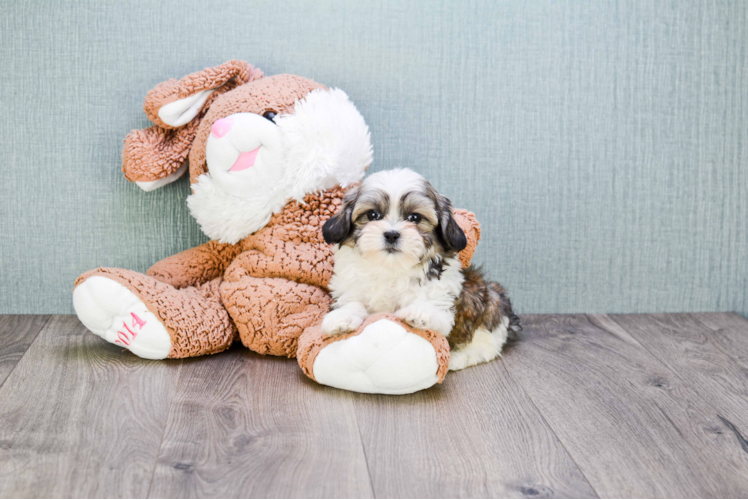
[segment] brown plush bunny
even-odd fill
[[[436,333],[417,331],[389,315],[373,316],[353,334],[326,339],[318,328],[331,303],[326,289],[332,274],[333,249],[322,240],[321,225],[338,210],[345,189],[361,180],[372,159],[368,127],[345,93],[292,74],[265,77],[260,70],[238,60],[162,83],[148,93],[144,108],[155,126],[128,134],[123,153],[123,173],[145,190],[155,189],[179,178],[189,165],[192,194],[186,199],[191,212],[212,241],[160,261],[144,274],[124,269],[100,268],[78,277],[73,299],[78,317],[89,330],[139,356],[152,359],[181,358],[225,351],[236,339],[258,353],[295,357],[300,343],[299,362],[307,375],[329,385],[346,386],[337,379],[368,377],[372,384],[356,384],[355,391],[396,393],[411,392],[441,382],[449,364],[447,340]],[[457,210],[455,216],[470,241],[460,257],[466,266],[479,239],[479,227],[471,213]],[[378,355],[364,340],[374,335],[395,344]],[[406,364],[393,353],[412,343],[416,348],[401,349],[409,358]],[[376,356],[379,367],[363,366]]]

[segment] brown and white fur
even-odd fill
[[[509,333],[520,329],[519,319],[514,313],[505,290],[497,283],[485,281],[480,270],[472,266],[463,270],[456,254],[466,246],[466,237],[453,218],[451,202],[440,194],[420,175],[406,168],[375,173],[346,194],[341,210],[322,227],[326,243],[337,243],[333,276],[329,286],[334,302],[331,311],[323,319],[322,330],[331,336],[356,330],[368,315],[380,312],[394,313],[413,327],[434,330],[448,338],[451,347],[450,370],[457,370],[494,359],[499,355]]]

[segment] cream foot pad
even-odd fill
[[[171,339],[167,330],[157,318],[134,293],[118,282],[102,276],[92,276],[76,287],[73,294],[73,304],[78,317],[84,326],[107,341],[130,350],[134,354],[145,359],[166,359],[171,349]]]
[[[443,378],[444,363],[448,364],[448,347],[445,339],[446,359],[443,352],[439,356],[432,342],[406,328],[402,323],[389,319],[378,319],[372,322],[367,320],[355,335],[344,337],[340,340],[330,339],[310,340],[314,335],[304,341],[300,341],[300,363],[303,369],[320,384],[362,393],[395,394],[407,394],[431,387]]]

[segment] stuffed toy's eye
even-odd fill
[[[278,115],[274,112],[272,111],[268,111],[263,114],[263,117],[269,120],[274,122],[274,118]]]
[[[367,214],[368,219],[371,221],[375,220],[379,220],[382,218],[382,214],[375,210],[370,210]]]
[[[422,220],[422,216],[420,214],[414,213],[409,215],[408,214],[407,220],[412,223],[417,224]]]

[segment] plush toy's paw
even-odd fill
[[[128,349],[137,356],[148,359],[166,359],[171,349],[171,339],[167,330],[157,318],[134,293],[118,282],[102,276],[92,276],[76,287],[73,294],[73,302],[76,313],[81,322],[91,331],[109,342]]]
[[[345,309],[337,309],[326,314],[322,323],[322,331],[329,335],[338,335],[354,331],[363,323],[363,318]]]
[[[366,320],[356,333],[341,337],[328,337],[319,328],[305,332],[299,342],[299,362],[304,372],[321,384],[362,393],[395,394],[407,394],[430,387],[443,379],[449,363],[449,348],[446,339],[434,332],[415,332],[391,315],[377,315]]]

